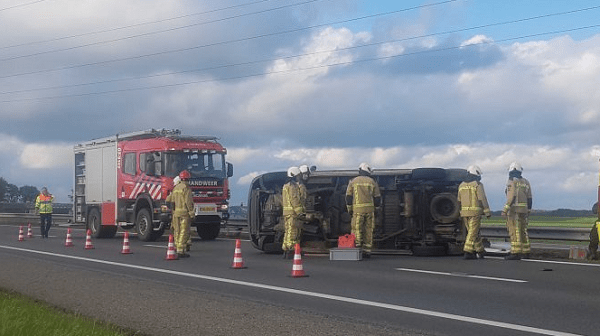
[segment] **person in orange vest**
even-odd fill
[[[185,252],[189,250],[188,245],[190,242],[190,228],[192,219],[195,217],[195,210],[191,190],[187,182],[191,178],[191,174],[186,170],[179,173],[180,182],[176,184],[172,192],[166,197],[166,202],[174,204],[173,209],[173,215],[171,224],[174,235],[174,242],[177,254],[179,258],[186,258],[191,256]]]
[[[54,199],[53,195],[49,193],[46,187],[43,187],[40,194],[36,197],[35,206],[36,211],[40,216],[40,220],[41,232],[42,238],[48,238],[48,234],[52,223],[52,215],[53,211],[52,207],[52,203]]]
[[[380,189],[376,181],[371,177],[372,173],[371,167],[366,163],[361,163],[358,169],[359,176],[352,179],[348,185],[345,198],[348,211],[352,216],[351,225],[351,232],[355,237],[356,247],[362,248],[363,257],[369,258],[371,254],[373,245],[373,233],[375,225],[375,208],[380,206],[381,198]]]
[[[457,200],[459,204],[460,211],[460,215],[467,232],[463,250],[464,252],[464,259],[484,259],[485,251],[480,234],[481,218],[484,214],[487,218],[491,218],[491,213],[484,189],[483,185],[480,181],[482,172],[478,166],[472,165],[467,168],[468,173],[467,177],[459,186]]]

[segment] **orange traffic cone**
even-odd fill
[[[21,224],[19,232],[18,241],[23,241],[25,240],[24,237],[23,227]]]
[[[291,275],[291,277],[307,277],[309,276],[304,273],[301,257],[301,253],[300,244],[296,244],[295,247],[295,252],[293,262],[293,267]]]
[[[125,231],[124,236],[122,250],[121,254],[131,254],[129,243],[129,235],[128,231]]]
[[[84,248],[85,249],[94,249],[94,247],[91,240],[91,231],[92,230],[88,229],[86,235],[86,242]]]
[[[231,268],[236,269],[243,269],[248,268],[244,266],[244,264],[241,252],[241,241],[240,239],[236,239],[236,244],[234,252],[233,264],[232,264]]]
[[[72,241],[71,230],[71,228],[68,228],[66,236],[65,247],[73,247],[74,245]]]
[[[28,223],[28,232],[27,237],[29,238],[33,238],[33,234],[31,226],[31,223]]]
[[[178,260],[178,257],[175,248],[174,244],[174,240],[173,235],[169,235],[169,240],[167,253],[166,258],[166,260]]]

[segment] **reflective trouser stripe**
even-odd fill
[[[284,215],[284,224],[285,230],[282,248],[284,251],[293,249],[297,243],[300,244],[301,229],[295,215]]]
[[[355,235],[355,241],[356,247],[362,247],[364,251],[371,252],[373,245],[373,232],[375,224],[375,219],[374,212],[362,213],[358,213],[354,212],[352,217],[351,228],[351,233]]]
[[[509,212],[507,220],[507,228],[511,241],[511,253],[515,254],[522,253],[530,253],[531,250],[530,243],[527,231],[528,221],[527,214],[521,213]]]
[[[480,235],[481,216],[475,216],[463,217],[463,223],[467,231],[466,239],[464,245],[463,251],[468,253],[479,252],[483,252],[484,250],[483,244]]]

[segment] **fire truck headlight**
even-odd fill
[[[226,204],[222,204],[221,206],[221,210],[225,211],[228,210],[228,205]]]
[[[161,212],[165,213],[169,211],[169,209],[167,205],[162,205],[161,208]]]

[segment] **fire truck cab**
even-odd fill
[[[75,161],[74,210],[73,222],[84,223],[91,230],[93,236],[98,238],[115,236],[118,226],[127,229],[135,228],[139,238],[144,241],[153,241],[160,237],[171,224],[171,210],[165,200],[174,186],[173,179],[183,170],[188,170],[192,176],[188,183],[192,191],[196,214],[192,224],[202,239],[208,240],[217,238],[222,223],[226,222],[229,216],[227,200],[231,197],[227,179],[233,175],[233,166],[225,160],[227,150],[212,136],[182,136],[180,130],[150,130],[117,135],[76,145],[74,149]]]

